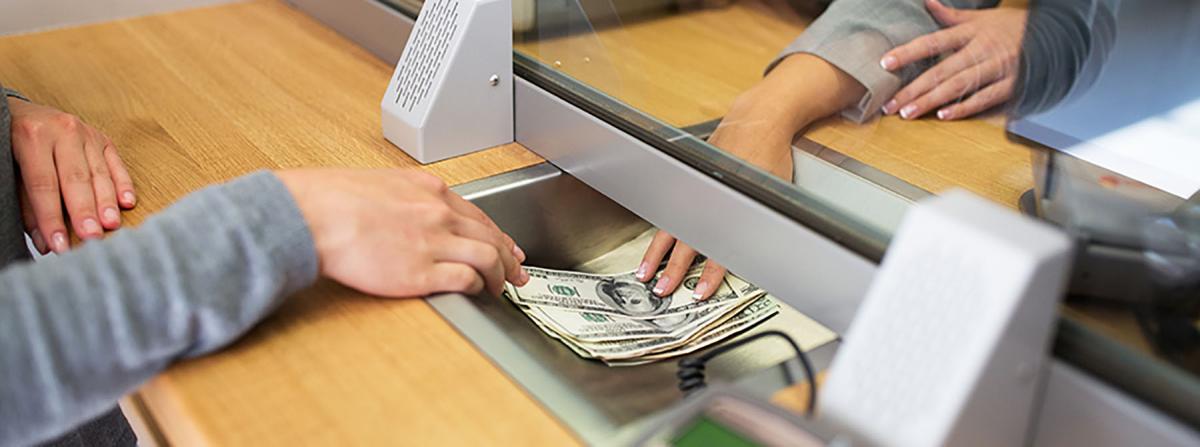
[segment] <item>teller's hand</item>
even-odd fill
[[[485,289],[498,297],[506,280],[521,286],[530,279],[520,265],[526,257],[523,251],[478,208],[453,192],[438,177],[416,170],[307,169],[282,171],[276,174],[293,195],[312,233],[322,274],[362,292],[391,297],[417,297],[439,292],[477,293]]]
[[[54,108],[28,102],[15,98],[7,98],[11,114],[12,146],[14,159],[19,169],[22,215],[26,230],[38,251],[44,254],[51,250],[60,254],[70,248],[63,213],[64,205],[75,233],[83,240],[103,237],[104,231],[118,228],[121,222],[119,209],[134,207],[136,200],[132,181],[111,140],[102,133],[74,116]]]
[[[913,40],[890,51],[881,60],[880,65],[891,72],[918,61],[946,53],[953,53],[922,74],[898,92],[882,107],[885,114],[899,113],[903,119],[914,119],[936,109],[938,119],[951,120],[966,118],[1007,101],[1013,95],[1018,68],[1018,61],[1028,12],[1024,9],[1006,7],[982,10],[960,10],[945,6],[938,0],[926,0],[926,6],[935,19],[946,28]]]
[[[762,81],[740,95],[708,141],[712,145],[772,175],[789,182],[793,179],[792,141],[796,134],[814,121],[842,110],[863,96],[865,88],[849,75],[821,58],[807,53],[796,53],[783,58]],[[662,297],[675,291],[698,254],[695,250],[664,232],[658,232],[645,255],[636,276],[643,281],[651,280],[663,259],[671,253],[666,269],[656,284],[654,292]],[[697,298],[708,299],[723,279],[726,268],[709,259],[693,293]]]
[[[781,123],[774,107],[756,97],[758,91],[750,91],[740,97],[709,139],[709,143],[731,154],[776,176],[791,181],[793,170],[791,139],[795,132]],[[637,272],[638,279],[644,282],[653,279],[659,265],[669,255],[667,266],[655,284],[653,291],[656,295],[665,296],[674,293],[698,255],[697,251],[665,232],[659,230],[650,245]],[[706,299],[712,296],[727,270],[711,259],[706,261],[704,270],[693,292],[695,299]],[[762,113],[764,107],[769,108],[772,113]]]
[[[654,278],[657,268],[670,251],[670,257],[666,268],[655,284],[653,293],[659,296],[667,296],[674,293],[681,283],[685,275],[695,260],[698,254],[695,250],[683,243],[678,241],[671,235],[664,231],[659,231],[653,239],[636,273],[637,278],[645,283]],[[722,280],[726,272],[726,268],[708,259],[702,274],[693,291],[693,297],[697,299],[706,299],[711,297]]]

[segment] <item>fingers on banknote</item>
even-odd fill
[[[667,254],[675,244],[675,238],[667,232],[661,230],[656,233],[649,246],[635,274],[638,280],[645,282],[651,280]]]
[[[711,260],[707,261],[702,274],[693,291],[693,298],[700,300],[705,300],[709,298],[714,294],[727,272],[726,268]]]

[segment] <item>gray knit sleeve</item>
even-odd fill
[[[318,262],[310,231],[286,187],[270,172],[260,172],[192,194],[136,228],[121,230],[104,241],[90,242],[68,253],[34,262],[18,263],[0,272],[0,445],[21,445],[49,439],[111,408],[116,400],[179,359],[213,351],[242,335],[278,305],[282,298],[313,283],[318,274]]]
[[[798,53],[808,53],[820,57],[850,75],[864,86],[867,92],[857,103],[842,113],[846,118],[859,122],[865,121],[879,111],[885,101],[891,98],[900,87],[914,79],[929,66],[927,62],[912,64],[895,73],[889,72],[880,66],[879,61],[886,52],[918,37],[939,30],[939,26],[929,13],[921,0],[836,0],[794,41],[766,68],[767,73],[787,56]],[[944,3],[959,8],[979,8],[995,6],[999,0],[957,0]]]
[[[2,91],[4,97],[12,97],[20,99],[28,102],[31,100],[26,97],[17,91],[4,87],[0,87],[0,91]]]

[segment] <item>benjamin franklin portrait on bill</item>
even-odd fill
[[[652,293],[653,282],[645,284],[632,278],[607,278],[600,281],[596,287],[596,292],[600,299],[613,308],[633,317],[651,316],[660,314],[668,308],[671,302],[671,296],[661,297],[657,296]]]

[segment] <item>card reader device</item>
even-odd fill
[[[914,446],[937,445],[1027,445],[1031,422],[1036,418],[1037,398],[1049,358],[1048,349],[1071,260],[1072,242],[1063,232],[963,191],[952,191],[916,204],[906,215],[834,359],[820,397],[819,413],[828,421],[856,438],[856,444]]]

